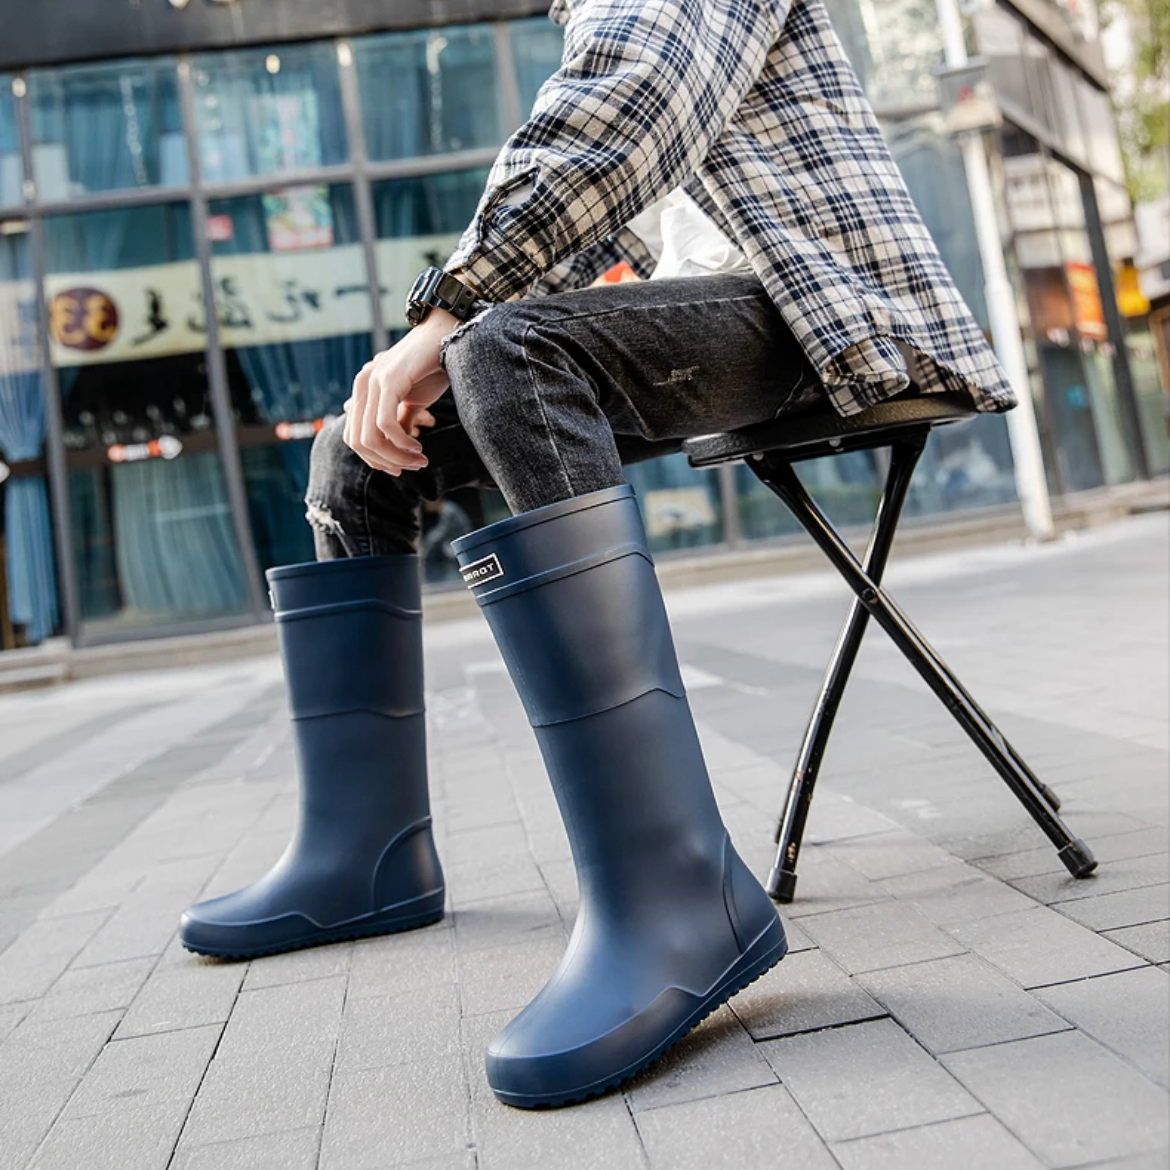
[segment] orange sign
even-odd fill
[[[1083,338],[1105,342],[1109,337],[1104,317],[1102,301],[1095,270],[1090,264],[1070,261],[1066,265],[1068,282],[1071,294],[1076,327]]]

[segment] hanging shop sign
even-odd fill
[[[196,260],[129,269],[51,275],[46,278],[51,355],[56,367],[71,367],[151,359],[205,350],[207,343],[207,319]],[[372,317],[363,251],[359,243],[331,247],[297,247],[290,250],[214,257],[213,272],[217,324],[222,345],[227,348],[300,342],[371,331]],[[378,241],[376,248],[384,321],[390,330],[405,330],[404,302],[418,271],[432,263],[442,264],[458,242],[455,234]],[[5,295],[0,285],[0,329],[4,329]],[[32,298],[31,285],[19,295]],[[30,349],[35,369],[35,345]]]
[[[1093,266],[1085,263],[1070,261],[1065,264],[1076,327],[1082,338],[1097,341],[1108,341],[1108,333],[1096,271]]]

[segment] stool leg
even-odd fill
[[[801,745],[775,835],[779,848],[765,887],[771,897],[782,904],[792,902],[797,882],[797,861],[822,759],[844,691],[868,624],[869,612],[854,598],[833,651]],[[876,583],[881,581],[909,484],[928,435],[924,432],[892,445],[892,455],[884,490],[877,509],[873,531],[864,558],[864,570]]]
[[[951,672],[887,594],[873,581],[815,502],[810,498],[790,464],[765,457],[760,466],[753,468],[760,479],[783,500],[853,590],[864,607],[883,628],[993,766],[1055,846],[1063,863],[1075,877],[1087,877],[1096,867],[1096,861],[1088,847],[1070,832],[997,728],[959,684]]]

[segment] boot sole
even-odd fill
[[[346,926],[325,929],[289,942],[258,948],[215,948],[181,943],[184,949],[195,954],[227,960],[243,960],[279,954],[333,943],[402,932],[437,923],[443,919],[446,910],[440,908],[393,919],[383,916]]]
[[[627,1083],[664,1055],[710,1015],[740,991],[756,981],[779,963],[787,954],[788,946],[782,925],[778,919],[753,944],[732,969],[669,1036],[648,1054],[609,1078],[562,1093],[546,1095],[514,1094],[493,1090],[499,1101],[514,1107],[539,1110],[579,1103],[596,1098]],[[769,939],[776,931],[781,937],[777,943]],[[765,952],[761,955],[753,955],[761,949]]]

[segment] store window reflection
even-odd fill
[[[11,76],[0,73],[0,206],[19,204],[22,198],[23,171],[15,99],[13,91],[14,80]]]
[[[1074,171],[1051,157],[1030,135],[1008,124],[1001,133],[1006,202],[1015,245],[1015,259],[1026,292],[1030,338],[1042,381],[1040,391],[1043,427],[1051,458],[1047,462],[1054,492],[1086,489],[1131,478],[1134,470],[1126,447],[1112,365],[1112,352],[1088,236],[1079,179]]]
[[[0,649],[37,644],[56,631],[59,621],[53,541],[44,465],[45,418],[40,360],[36,339],[35,291],[26,223],[0,223]]]
[[[462,232],[471,220],[487,179],[487,168],[467,170],[389,180],[374,184],[372,189],[377,240],[375,247],[383,315],[388,329],[396,336],[406,330],[404,310],[406,296],[419,271],[429,265],[441,266],[454,249]]]
[[[693,469],[683,455],[677,453],[626,468],[626,477],[638,493],[651,551],[660,552],[693,548],[719,542],[723,537],[723,521],[718,477],[714,472]]]
[[[938,103],[932,68],[941,64],[943,56],[935,0],[828,0],[827,7],[836,30],[872,105],[879,111],[929,109]]]
[[[341,103],[336,50],[332,43],[322,42],[206,55],[193,59],[192,74],[195,90],[195,116],[203,181],[211,183],[339,165],[349,160]]]
[[[530,19],[512,22],[509,27],[521,109],[524,114],[531,110],[540,87],[560,67],[564,42],[561,28],[543,16]]]
[[[809,461],[800,465],[799,472],[805,486],[833,521],[837,525],[871,524],[881,491],[881,477],[874,452],[854,452],[834,458]],[[761,483],[745,464],[736,466],[737,502],[741,534],[748,539],[758,539],[792,534],[800,531],[799,525],[775,495]]]
[[[358,77],[367,154],[373,160],[405,158],[499,146],[505,134],[498,98],[498,84],[493,28],[488,25],[455,26],[361,38],[352,44]]]
[[[89,193],[135,188],[184,185],[188,180],[187,148],[181,125],[174,60],[163,58],[147,61],[136,60],[31,72],[27,81],[31,116],[33,166],[39,199],[62,200]]]
[[[93,639],[244,613],[247,598],[214,430],[205,353],[207,325],[186,203],[48,217],[45,221],[50,350],[62,397],[74,547],[80,587],[82,634]]]
[[[213,201],[209,209],[213,277],[219,309],[220,340],[225,352],[233,410],[238,428],[254,540],[262,568],[313,559],[312,533],[304,519],[311,441],[316,431],[341,410],[354,376],[372,354],[370,294],[351,187],[314,185],[279,189],[267,193]]]
[[[480,168],[379,182],[372,189],[375,214],[377,272],[384,319],[392,341],[404,335],[406,328],[403,305],[413,280],[424,266],[443,265],[472,217],[487,178],[487,170]],[[423,537],[421,550],[427,582],[453,582],[460,581],[450,541],[508,513],[500,495],[470,488],[454,491],[445,501],[422,508]]]

